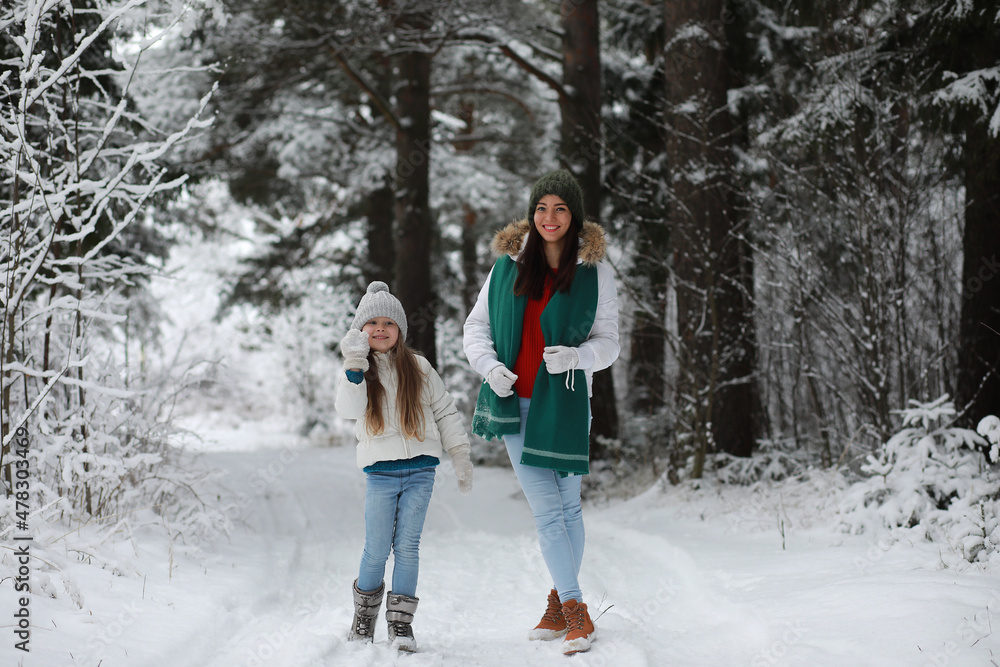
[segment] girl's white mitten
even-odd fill
[[[471,492],[473,477],[473,466],[470,457],[470,451],[468,446],[458,446],[448,452],[450,456],[458,482],[459,489],[463,495],[467,495]]]
[[[354,370],[367,371],[369,367],[368,356],[370,349],[368,333],[355,329],[350,329],[340,343],[340,350],[344,360],[344,368],[348,370]]]

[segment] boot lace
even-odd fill
[[[406,637],[413,638],[413,631],[410,623],[402,621],[392,621],[390,624],[393,630],[393,634],[397,637]]]
[[[355,628],[355,634],[361,636],[368,636],[372,634],[371,627],[372,621],[376,618],[373,616],[362,615],[360,613],[357,617],[357,622]]]
[[[548,597],[548,602],[546,610],[543,615],[543,620],[551,623],[556,624],[563,618],[561,602],[557,596],[550,594]]]
[[[584,609],[579,604],[568,613],[563,613],[570,631],[583,631],[585,623]]]

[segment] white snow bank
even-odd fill
[[[375,645],[349,644],[345,638],[352,611],[350,592],[362,549],[364,475],[355,467],[353,447],[314,448],[295,436],[240,430],[236,436],[206,438],[198,465],[223,471],[216,502],[220,528],[212,540],[168,543],[160,530],[123,536],[118,544],[89,545],[87,527],[61,541],[47,535],[47,550],[64,554],[52,569],[54,597],[38,589],[32,599],[32,654],[15,654],[10,635],[0,646],[0,664],[180,667],[347,665],[467,666],[552,665],[563,660],[558,643],[528,642],[525,636],[541,614],[550,583],[538,549],[530,512],[510,469],[477,468],[473,494],[461,497],[448,463],[441,465],[423,539],[416,633],[420,652],[404,657],[387,648],[384,624],[378,626]],[[835,499],[844,497],[844,480],[834,473],[814,472],[783,484],[752,488],[707,484],[652,488],[632,500],[586,509],[587,545],[581,582],[600,634],[591,652],[572,659],[582,665],[672,666],[741,665],[983,665],[1000,655],[1000,639],[992,632],[991,616],[1000,606],[1000,580],[984,572],[939,569],[939,546],[923,540],[843,533],[830,521]],[[9,577],[0,586],[0,605],[10,610],[14,593]],[[9,571],[11,560],[6,552],[1,565]]]

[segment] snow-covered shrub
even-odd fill
[[[1000,537],[996,520],[1000,482],[977,448],[983,445],[983,439],[973,430],[949,426],[956,414],[955,406],[946,395],[927,404],[911,401],[912,407],[902,411],[903,429],[889,439],[877,454],[869,456],[862,470],[868,477],[852,486],[844,496],[841,508],[843,526],[852,533],[877,533],[883,530],[911,529],[927,539],[949,543],[955,552],[965,560],[972,562],[988,560],[1000,555]]]
[[[306,293],[301,304],[277,312],[269,319],[266,333],[260,332],[263,341],[274,348],[275,356],[281,363],[283,390],[280,401],[286,402],[289,414],[298,424],[299,434],[319,442],[329,442],[334,429],[335,413],[332,407],[335,399],[336,379],[340,377],[340,353],[335,347],[345,332],[351,305],[351,298],[347,291],[324,285],[317,280],[311,293]]]
[[[723,453],[717,453],[711,457],[711,465],[718,480],[723,483],[747,486],[762,481],[780,481],[801,473],[808,466],[801,454],[794,449],[793,444],[767,440],[759,443],[757,451],[751,457],[738,457]]]
[[[172,178],[162,158],[188,135],[211,122],[199,119],[208,100],[180,128],[154,127],[136,113],[128,95],[133,63],[115,58],[120,23],[143,2],[107,2],[83,10],[76,3],[30,1],[3,5],[0,39],[0,179],[0,229],[0,272],[4,277],[0,331],[0,432],[4,437],[0,461],[0,483],[7,496],[13,492],[15,465],[31,517],[25,519],[5,510],[0,516],[0,536],[30,529],[43,551],[45,529],[64,535],[83,526],[104,536],[120,528],[126,534],[143,523],[167,524],[172,535],[198,523],[201,504],[192,491],[197,478],[174,465],[169,426],[159,409],[161,393],[156,381],[130,376],[128,357],[131,336],[149,337],[156,325],[141,297],[148,277],[167,244],[154,218],[152,205],[180,187],[185,177]],[[139,50],[149,48],[157,39],[150,37]],[[35,554],[39,569],[49,562]],[[13,447],[15,434],[26,444]]]

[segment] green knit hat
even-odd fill
[[[528,211],[528,220],[532,222],[535,209],[540,199],[549,194],[558,196],[567,204],[573,216],[582,224],[585,220],[584,198],[582,189],[573,175],[568,171],[560,169],[548,173],[539,178],[531,189]]]

